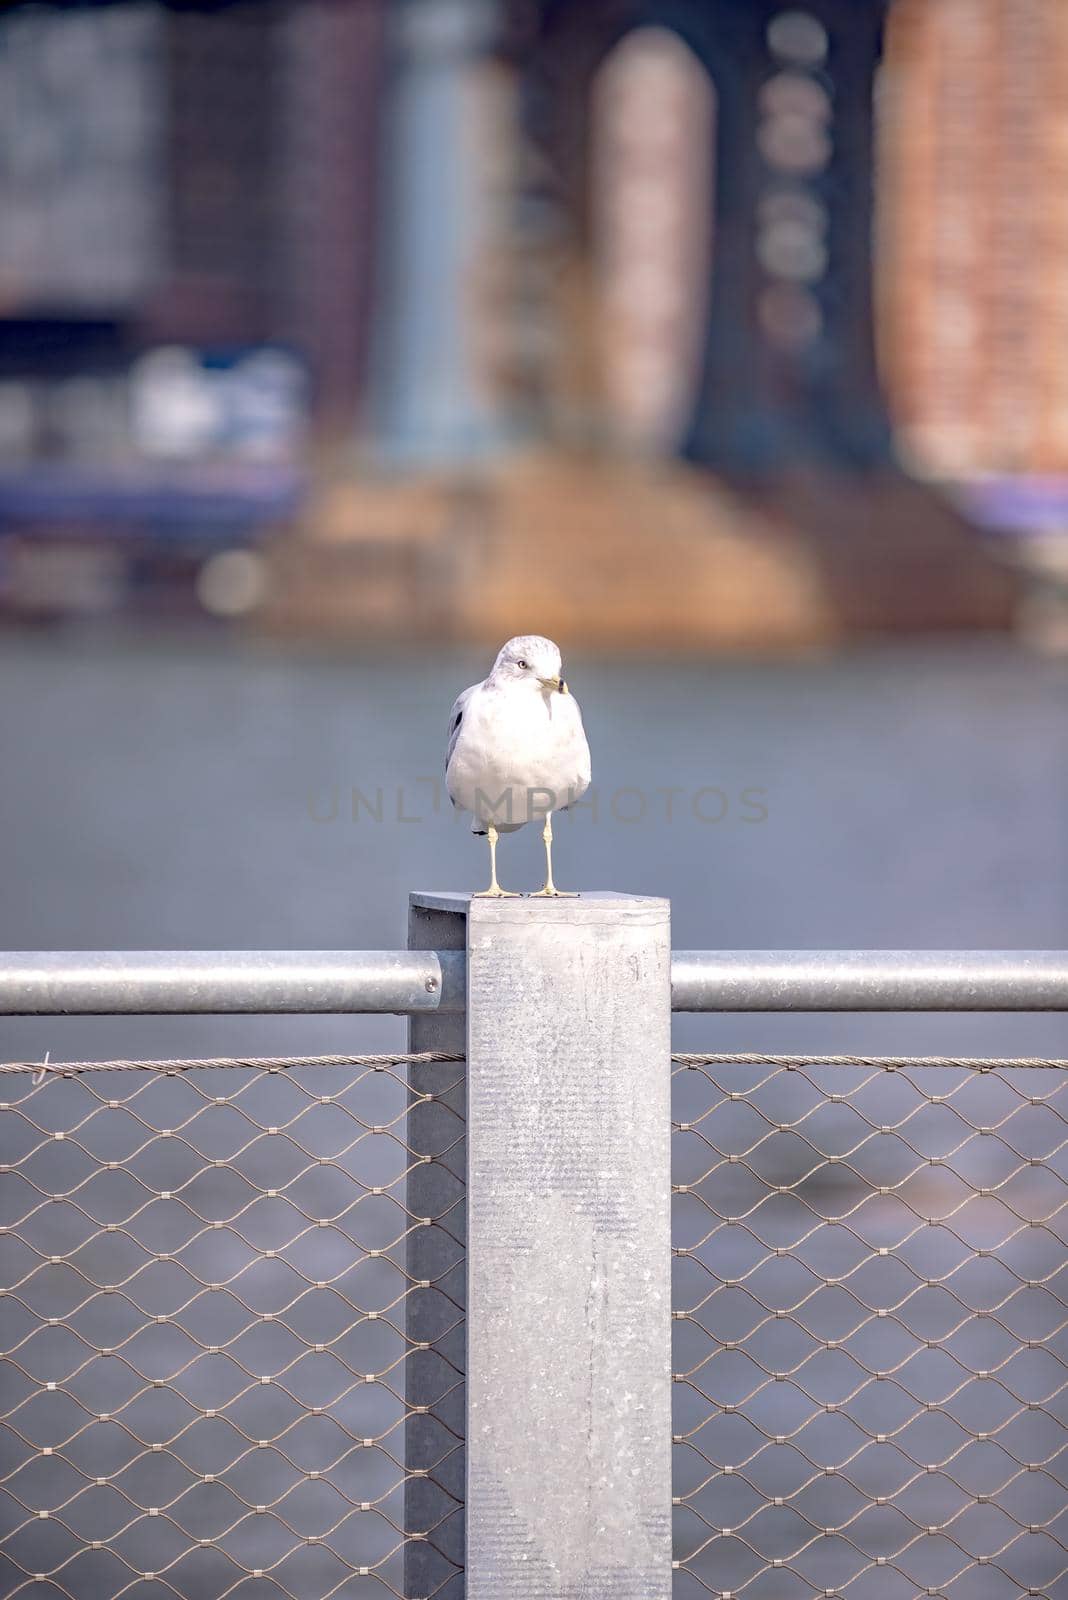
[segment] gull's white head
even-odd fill
[[[512,638],[499,651],[490,677],[497,683],[515,683],[528,682],[548,693],[555,691],[566,694],[568,690],[564,677],[560,650],[554,642],[542,636],[526,635]]]

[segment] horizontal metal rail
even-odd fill
[[[279,951],[201,952],[136,951],[132,952],[16,952],[0,954],[0,1015],[78,1015],[240,1013],[409,1013],[465,1009],[465,958],[463,952]]]
[[[1006,1011],[1068,1010],[1068,951],[762,951],[675,952],[671,969],[673,1010],[686,1012]]]
[[[397,952],[143,952],[0,952],[0,1015],[83,1015],[233,1013],[380,1013],[461,1012],[465,1005],[466,963],[463,951]],[[683,1012],[1016,1011],[1068,1011],[1068,952],[1028,951],[676,951],[671,962],[672,1010]]]

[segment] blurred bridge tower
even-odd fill
[[[875,371],[871,281],[873,87],[888,0],[811,0],[801,9],[776,0],[540,0],[540,4],[513,6],[516,58],[526,62],[527,129],[554,175],[558,202],[581,235],[591,228],[588,168],[589,100],[595,75],[612,48],[634,28],[669,28],[682,39],[711,78],[715,100],[712,202],[709,211],[713,263],[702,367],[684,452],[697,463],[757,477],[790,461],[825,460],[862,469],[889,461],[890,433]]]
[[[684,425],[673,452],[732,481],[758,511],[771,513],[808,550],[845,629],[1003,627],[1011,614],[1012,583],[982,547],[976,529],[943,498],[909,477],[895,460],[889,416],[876,370],[873,265],[876,80],[890,0],[512,0],[509,51],[523,82],[528,163],[538,204],[553,213],[581,273],[597,253],[598,199],[589,156],[596,141],[596,78],[617,45],[641,29],[670,31],[689,49],[712,86],[710,196],[701,224],[707,237],[702,350]],[[629,144],[619,160],[641,162],[642,151]],[[660,155],[666,189],[676,176]]]
[[[370,420],[375,456],[392,465],[431,469],[477,458],[499,441],[502,425],[499,409],[481,380],[473,324],[473,282],[491,224],[491,198],[484,178],[485,145],[499,135],[480,68],[498,34],[499,0],[397,0],[387,11],[387,56],[382,145],[382,171],[377,257],[379,304],[372,362],[373,392]]]
[[[816,0],[801,11],[772,0],[719,0],[704,9],[709,23],[701,55],[716,84],[718,114],[714,212],[715,254],[704,368],[686,453],[697,461],[759,472],[783,459],[830,458],[841,467],[868,467],[887,461],[891,438],[875,369],[872,294],[873,90],[887,0]]]

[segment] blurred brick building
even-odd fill
[[[0,189],[5,223],[0,235],[0,361],[7,372],[32,369],[33,359],[86,368],[167,340],[205,346],[285,342],[301,353],[314,373],[317,409],[350,425],[366,364],[370,303],[383,0],[301,0],[287,4],[240,0],[224,7],[123,3],[102,6],[10,5],[0,22]]]
[[[938,476],[957,478],[979,473],[1068,473],[1068,5],[1049,0],[897,0],[890,12],[879,98],[883,135],[880,152],[879,326],[881,369],[906,458]]]
[[[211,606],[238,611],[264,589],[259,577],[235,591],[203,577],[217,554],[225,571],[252,573],[251,555],[234,567],[230,553],[293,525],[308,482],[309,453],[322,438],[351,434],[364,391],[369,349],[383,11],[381,0],[292,0],[197,6],[133,1],[98,5],[8,5],[0,16],[0,608],[29,614]]]

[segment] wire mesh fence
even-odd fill
[[[0,1284],[5,1292],[0,1409],[0,1592],[118,1597],[137,1584],[174,1597],[461,1597],[464,1423],[464,1066],[457,1056],[422,1054],[287,1061],[23,1064],[0,1070]],[[675,1597],[1003,1600],[1068,1593],[1068,1080],[1064,1063],[699,1056],[674,1057],[675,1321]]]
[[[424,1055],[233,1063],[117,1063],[5,1069],[0,1079],[0,1281],[5,1292],[0,1409],[0,1591],[9,1596],[118,1597],[135,1586],[145,1595],[222,1598],[243,1592],[298,1600],[406,1594],[405,1558],[419,1544],[431,1594],[455,1581],[463,1440],[463,1068],[456,1057]],[[431,1279],[412,1276],[413,1240],[432,1234],[445,1271]],[[414,1214],[410,1198],[431,1192],[413,1176],[433,1172],[434,1214]],[[433,1119],[416,1115],[433,1101]]]
[[[922,1595],[954,1600],[1064,1599],[1068,1587],[1068,1064],[676,1055],[673,1068],[675,1600],[711,1595],[720,1600],[909,1600]]]

